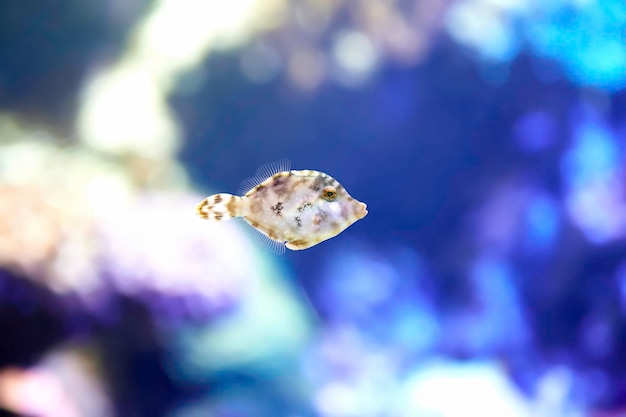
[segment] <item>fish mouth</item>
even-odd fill
[[[359,203],[359,207],[356,214],[358,215],[356,216],[360,219],[364,218],[368,213],[367,209],[367,205],[364,203]]]

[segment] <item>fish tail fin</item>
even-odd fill
[[[222,221],[241,216],[243,202],[243,198],[234,195],[223,193],[212,195],[206,198],[199,203],[196,208],[197,215],[203,218],[214,221]]]

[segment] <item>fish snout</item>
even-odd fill
[[[367,209],[367,205],[365,203],[359,202],[358,207],[356,211],[356,215],[358,219],[361,219],[365,217],[368,213]]]

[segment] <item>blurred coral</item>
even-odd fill
[[[189,209],[200,196],[185,190],[184,176],[178,175],[173,164],[165,162],[159,168],[170,171],[170,175],[158,174],[157,162],[135,158],[107,159],[78,146],[64,147],[40,140],[15,140],[33,134],[29,130],[17,129],[10,119],[5,118],[5,126],[13,127],[12,136],[6,135],[0,154],[0,264],[62,294],[77,296],[85,308],[97,310],[102,302],[112,295],[111,290],[141,299],[166,314],[175,312],[161,304],[170,299],[182,309],[210,315],[216,308],[231,305],[254,276],[254,262],[241,262],[241,259],[253,259],[255,249],[233,225],[208,229]]]
[[[198,195],[182,192],[153,192],[138,195],[125,211],[111,213],[98,218],[97,227],[100,246],[98,261],[100,273],[117,292],[142,300],[149,306],[155,309],[155,317],[172,316],[207,318],[226,307],[232,306],[253,287],[258,276],[258,262],[255,254],[257,250],[235,225],[210,225],[190,213],[189,209],[202,198]]]
[[[74,349],[65,348],[49,354],[37,364],[27,369],[11,368],[6,368],[0,371],[0,404],[9,409],[24,415],[42,417],[79,417],[83,416],[100,417],[109,417],[114,414],[100,376],[94,372],[92,358],[84,352]]]

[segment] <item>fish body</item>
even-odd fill
[[[285,246],[292,250],[300,250],[308,248],[337,235],[358,220],[367,215],[367,206],[350,196],[343,186],[331,176],[320,171],[308,170],[290,170],[282,164],[272,169],[262,168],[254,179],[247,181],[252,187],[242,196],[221,193],[209,196],[198,204],[196,211],[199,216],[208,220],[221,221],[237,217],[241,217],[254,228],[273,241],[278,243],[278,251]]]

